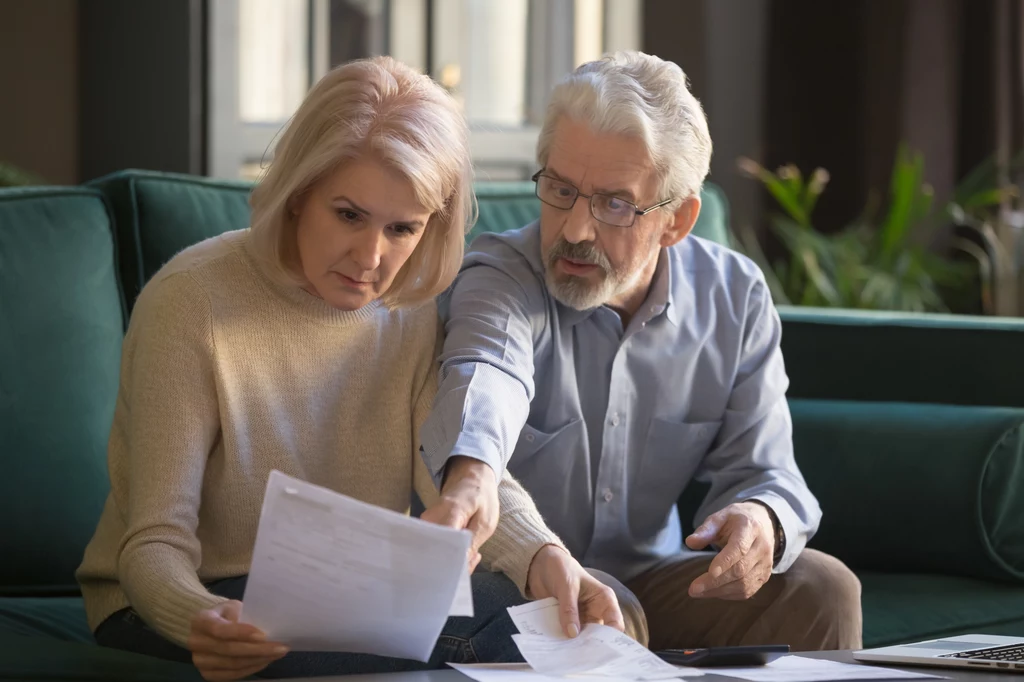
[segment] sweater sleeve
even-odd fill
[[[194,613],[227,600],[207,592],[197,574],[201,561],[201,546],[196,534],[206,461],[219,433],[217,398],[213,375],[213,331],[209,299],[188,273],[178,273],[152,284],[137,301],[125,343],[126,354],[119,399],[123,417],[117,425],[122,448],[110,448],[111,479],[125,481],[126,489],[119,496],[126,529],[118,551],[118,577],[133,609],[161,635],[180,645],[185,645]]]
[[[563,543],[547,526],[529,494],[506,470],[497,486],[500,509],[498,523],[494,533],[481,549],[482,564],[491,570],[505,573],[517,586],[524,597],[529,598],[527,584],[530,566],[536,553],[544,546],[551,544],[565,549]],[[414,399],[413,413],[414,435],[414,489],[427,509],[440,498],[433,477],[427,467],[421,452],[420,431],[432,408],[438,385],[438,370],[436,359],[442,341],[439,337],[437,350],[429,358],[429,371],[425,372],[420,389]]]

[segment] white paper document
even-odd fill
[[[715,674],[758,682],[824,682],[839,681],[933,679],[942,679],[939,676],[872,666],[846,664],[833,661],[805,658],[798,656],[784,656],[764,666],[737,668],[717,668],[707,670]]]
[[[573,639],[524,634],[512,635],[514,640],[524,658],[535,672],[550,676],[575,675],[581,674],[627,678],[634,680],[654,680],[698,676],[703,673],[695,669],[679,668],[664,661],[631,638],[612,627],[590,623],[585,626],[579,636]]]
[[[463,569],[458,584],[456,593],[448,615],[451,616],[474,617],[474,608],[472,592],[472,586],[469,572],[468,561],[463,561]]]
[[[535,672],[527,663],[477,664],[461,664],[449,663],[448,665],[477,682],[566,682],[566,678],[549,676]],[[619,678],[604,676],[574,675],[571,679],[575,682],[635,682],[634,678]]]
[[[513,622],[521,634],[530,635],[546,636],[561,639],[568,639],[562,628],[559,618],[558,601],[554,598],[547,598],[507,608]]]
[[[473,610],[466,564],[471,534],[432,524],[353,499],[274,471],[269,478],[243,603],[242,620],[263,629],[270,640],[284,643],[295,651],[331,651],[365,653],[427,661],[450,612]]]

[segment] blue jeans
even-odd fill
[[[507,613],[507,607],[525,602],[513,583],[503,574],[478,571],[471,576],[476,617],[458,617],[448,618],[428,663],[364,654],[321,652],[294,652],[271,664],[257,676],[265,678],[278,678],[365,673],[379,673],[439,669],[447,663],[506,662],[523,662],[511,636],[518,632]],[[101,646],[130,651],[170,660],[191,663],[191,652],[164,638],[148,626],[134,610],[127,608],[112,615],[96,629],[95,638]],[[206,586],[213,594],[241,601],[245,588],[246,576],[218,581]]]

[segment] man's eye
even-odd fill
[[[613,197],[608,197],[606,200],[606,208],[612,212],[621,213],[627,212],[629,209],[629,204],[623,200]]]

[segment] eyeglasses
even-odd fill
[[[536,183],[536,196],[543,202],[553,207],[563,210],[571,210],[579,196],[589,200],[591,213],[595,219],[603,223],[619,227],[632,227],[637,216],[643,216],[670,203],[672,199],[665,200],[644,210],[639,210],[635,204],[620,197],[599,193],[588,195],[582,193],[573,185],[544,174],[543,168],[530,178]]]

